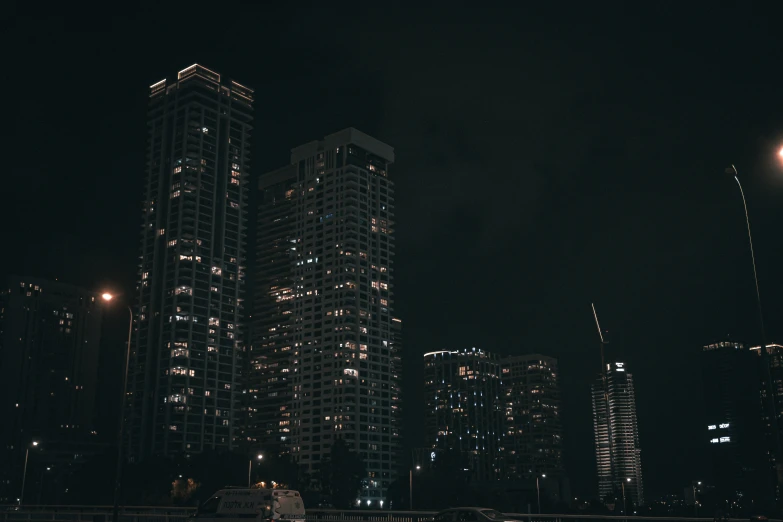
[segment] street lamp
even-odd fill
[[[248,487],[251,487],[251,475],[253,459],[251,458],[249,459],[248,476]],[[255,458],[259,461],[263,460],[263,454],[258,454]]]
[[[742,199],[745,214],[749,245],[751,256],[760,325],[761,335],[761,343],[760,354],[762,358],[762,366],[764,371],[766,383],[766,391],[769,398],[767,402],[770,417],[769,418],[773,420],[772,424],[776,467],[779,471],[783,464],[780,439],[778,422],[773,422],[777,417],[776,398],[770,368],[769,356],[767,348],[764,321],[754,252],[747,205],[742,186],[738,176],[738,172],[735,166],[732,165],[724,170],[726,174],[733,176],[739,188]],[[779,153],[783,158],[783,149]]]
[[[42,470],[41,474],[41,478],[39,483],[39,487],[37,505],[41,505],[42,494],[44,481],[44,477],[46,472],[51,471],[52,467],[44,467],[46,468]]]
[[[39,445],[38,441],[33,440],[27,447],[26,450],[24,466],[22,483],[21,492],[19,500],[19,505],[21,506],[23,502],[25,486],[27,469],[29,454],[30,446],[35,447]]]
[[[625,484],[626,482],[630,483],[631,482],[631,478],[626,478],[624,482],[621,482],[622,489],[623,505],[623,515],[627,515],[626,503],[625,488]]]
[[[133,312],[131,306],[127,304],[127,309],[129,313],[129,323],[126,352],[126,359],[124,369],[123,385],[118,434],[118,442],[117,461],[115,475],[114,495],[112,517],[112,522],[118,522],[119,514],[119,498],[122,472],[123,456],[123,445],[127,388],[128,373],[131,344],[131,339],[133,323]],[[116,296],[108,292],[104,292],[101,296],[104,301],[109,302],[113,300]]]
[[[413,508],[413,471],[412,467],[409,471],[409,508],[412,512]],[[415,468],[417,471],[421,469],[421,465],[416,465]]]
[[[538,514],[541,514],[540,492],[539,480],[539,476],[537,476],[536,479],[537,500],[538,510]],[[546,478],[546,474],[541,474],[540,478]]]
[[[703,483],[700,481],[696,482],[692,483],[693,490],[694,502],[695,516],[698,517],[698,505],[697,494],[697,490],[696,486],[699,486]]]

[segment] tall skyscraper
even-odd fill
[[[0,416],[3,420],[0,474],[0,503],[16,502],[20,492],[22,471],[26,450],[33,440],[39,441],[48,457],[76,443],[82,447],[98,441],[94,427],[102,312],[101,302],[94,293],[66,284],[37,278],[12,276],[0,302],[0,403]],[[34,454],[33,458],[40,461],[40,456]]]
[[[506,480],[533,480],[544,475],[551,479],[563,475],[563,430],[561,422],[559,376],[557,359],[539,354],[532,354],[501,359],[504,414],[503,458],[503,475]]]
[[[762,423],[764,427],[767,445],[767,451],[770,468],[771,480],[771,486],[774,490],[775,497],[779,503],[783,492],[783,467],[779,470],[776,464],[776,454],[775,431],[772,425],[771,410],[775,410],[775,417],[778,424],[778,437],[783,431],[783,345],[772,343],[767,345],[767,351],[769,355],[769,369],[775,395],[773,404],[769,404],[768,391],[765,381],[765,376],[762,371],[762,382],[760,386]],[[761,357],[760,345],[749,349],[759,356],[759,366],[763,368],[764,361]]]
[[[333,443],[340,438],[364,457],[368,473],[359,498],[363,506],[380,507],[399,461],[399,321],[393,318],[394,206],[394,184],[387,171],[395,156],[391,147],[351,127],[291,150],[291,165],[260,177],[257,241],[254,272],[253,320],[249,367],[247,436],[251,444],[280,453],[288,452],[314,478],[322,461],[328,458]]]
[[[601,500],[611,494],[618,494],[624,488],[626,498],[636,506],[644,504],[642,471],[633,379],[624,362],[614,360],[604,368],[604,373],[592,387],[592,399],[599,493]]]
[[[242,339],[247,185],[249,177],[253,90],[197,64],[180,71],[174,79],[164,79],[151,86],[147,119],[148,137],[136,318],[129,373],[126,441],[128,454],[133,459],[180,453],[196,453],[209,448],[232,449],[239,419],[240,374],[243,345]]]
[[[761,368],[761,358],[742,343],[731,341],[723,341],[704,346],[702,352],[702,371],[704,387],[705,410],[704,443],[711,455],[715,491],[720,501],[727,502],[739,510],[749,509],[752,504],[762,505],[772,499],[772,467],[764,438],[766,421],[762,404],[762,392],[766,389]]]
[[[427,444],[435,451],[441,450],[457,452],[473,480],[482,481],[492,481],[501,478],[499,455],[502,433],[501,388],[501,366],[496,356],[475,348],[458,351],[437,351],[424,354],[425,397],[427,406],[425,421]]]

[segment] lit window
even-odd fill
[[[159,236],[163,236],[165,233],[165,228],[161,228],[160,230],[159,228],[158,234]]]
[[[219,318],[214,317],[210,317],[209,320],[209,325],[212,326],[219,326]]]
[[[175,246],[177,244],[177,240],[175,239],[168,241],[168,246],[171,247]]]
[[[170,199],[173,199],[179,197],[181,194],[180,190],[176,190],[171,193]]]

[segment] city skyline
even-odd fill
[[[734,182],[721,173],[732,162],[740,169],[751,216],[769,339],[778,338],[783,282],[774,268],[783,248],[776,239],[782,178],[776,154],[782,136],[774,59],[781,49],[773,11],[718,7],[705,13],[686,6],[675,18],[651,8],[647,16],[628,18],[621,14],[536,16],[517,10],[500,17],[482,13],[424,11],[413,23],[401,13],[373,8],[357,13],[244,7],[239,16],[211,11],[217,38],[192,38],[186,46],[162,45],[154,39],[139,41],[139,26],[160,35],[205,16],[196,6],[102,22],[96,12],[85,18],[53,15],[17,16],[5,36],[10,44],[25,43],[10,65],[25,84],[12,108],[17,142],[3,189],[14,196],[2,207],[8,251],[0,271],[56,279],[94,290],[112,288],[132,293],[136,269],[148,86],[196,61],[254,87],[265,106],[253,132],[253,178],[287,163],[290,147],[353,126],[395,147],[398,317],[404,320],[404,346],[412,361],[433,350],[476,345],[505,356],[535,351],[559,358],[563,389],[564,455],[576,496],[592,494],[595,475],[589,389],[596,368],[589,303],[595,299],[634,373],[645,462],[663,462],[673,446],[689,456],[664,469],[645,468],[646,498],[697,479],[709,462],[703,443],[704,420],[691,412],[704,410],[699,363],[702,345],[728,337],[758,346],[753,284],[740,200]],[[404,362],[403,385],[418,400],[423,392],[423,368]],[[414,420],[425,410],[415,401],[404,411],[406,438],[421,441],[424,429]],[[672,387],[651,393],[661,375],[667,375]],[[124,332],[105,334],[121,352]],[[102,88],[85,88],[85,79],[98,76]],[[80,79],[52,87],[55,77]]]

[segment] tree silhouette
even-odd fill
[[[338,440],[332,446],[328,459],[322,461],[320,477],[321,491],[331,496],[332,504],[337,508],[346,509],[352,506],[359,494],[362,485],[362,481],[366,476],[366,468],[362,457],[357,453],[351,450],[344,440]]]

